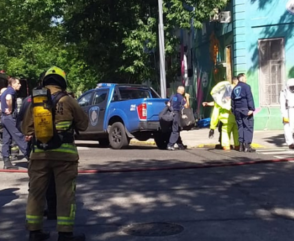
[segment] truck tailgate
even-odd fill
[[[167,99],[151,98],[153,99],[144,99],[144,101],[142,102],[146,103],[147,109],[147,121],[158,121],[159,119],[159,114],[163,109],[165,106],[165,102],[169,100]]]

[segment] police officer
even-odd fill
[[[57,130],[63,130],[67,127],[67,134],[65,140],[59,148],[44,150],[35,145],[31,154],[28,170],[30,181],[30,187],[26,212],[27,227],[30,232],[29,241],[39,241],[48,239],[50,234],[42,231],[42,225],[44,202],[46,190],[50,179],[51,172],[53,171],[56,185],[57,203],[57,229],[59,234],[58,241],[85,241],[85,234],[77,235],[73,235],[73,228],[75,217],[75,212],[76,208],[75,201],[75,183],[77,175],[78,162],[79,156],[74,141],[74,128],[81,131],[87,130],[88,122],[88,117],[80,107],[75,99],[67,95],[59,100],[56,107],[55,116],[55,126]],[[65,91],[67,85],[65,72],[57,67],[51,67],[46,73],[43,79],[43,86],[49,89],[53,96],[60,92]],[[34,134],[34,125],[32,108],[29,108],[24,117],[21,128],[27,139],[32,139]],[[34,138],[33,142],[37,144]],[[69,138],[69,132],[71,137]]]
[[[254,121],[253,117],[253,113],[255,109],[254,101],[250,86],[246,82],[246,77],[244,73],[242,73],[237,76],[238,80],[237,84],[234,88],[231,95],[232,105],[232,112],[234,113],[238,127],[238,130],[240,146],[239,151],[252,152],[257,151],[251,147],[253,136]]]
[[[177,143],[179,149],[184,150],[182,149],[186,149],[186,145],[183,145],[182,140],[180,136],[180,126],[181,110],[184,108],[188,108],[189,106],[189,95],[185,94],[185,90],[184,86],[179,86],[177,89],[177,93],[175,94],[170,98],[169,105],[174,114],[174,116],[172,126],[172,131],[167,148],[167,150],[175,150],[174,145],[175,144]]]
[[[4,169],[18,169],[18,167],[12,165],[10,158],[10,146],[13,140],[15,141],[26,158],[28,158],[27,151],[27,144],[25,140],[24,136],[16,127],[16,115],[17,117],[16,108],[16,91],[20,89],[21,85],[19,79],[10,77],[8,81],[9,86],[8,87],[1,96],[1,111],[2,113],[1,120],[3,127],[3,138],[2,153],[4,164]]]

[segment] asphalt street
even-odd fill
[[[162,151],[153,146],[139,145],[133,145],[125,150],[112,150],[108,148],[99,148],[94,142],[84,143],[79,145],[80,157],[79,170],[89,170],[89,174],[80,174],[77,181],[77,206],[76,232],[85,232],[87,240],[124,241],[163,241],[192,241],[196,240],[207,241],[233,241],[292,240],[294,235],[294,193],[292,188],[294,163],[291,162],[291,155],[286,149],[278,155],[289,159],[276,158],[276,150],[261,150],[257,153],[241,153],[234,151],[228,152],[212,149],[189,149],[185,151]],[[24,225],[28,182],[27,173],[10,173],[0,172],[0,240],[7,241],[26,240],[26,233]],[[46,229],[51,231],[52,236],[50,240],[57,240],[54,221],[43,220]],[[15,162],[25,170],[27,163],[22,159]]]

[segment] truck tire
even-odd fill
[[[104,147],[108,147],[110,143],[108,138],[100,138],[102,139],[98,139],[99,145],[99,146]]]
[[[129,145],[128,139],[126,134],[124,125],[120,122],[116,122],[111,125],[109,133],[109,138],[110,146],[114,149],[121,149]]]
[[[158,132],[154,134],[154,140],[158,148],[159,149],[163,150],[167,149],[167,146],[169,142],[170,134],[171,133],[169,133]]]

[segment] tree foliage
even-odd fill
[[[0,68],[4,68],[13,75],[23,75],[31,79],[37,79],[39,74],[51,65],[58,65],[67,72],[73,91],[81,91],[93,87],[98,81],[107,81],[139,83],[147,79],[155,80],[158,75],[158,0],[87,0],[83,1],[75,0],[1,0],[0,5],[0,57]],[[170,0],[164,2],[165,47],[167,57],[175,55],[176,48],[179,42],[174,33],[175,29],[180,28],[191,29],[191,22],[195,28],[202,27],[202,22],[208,18],[214,8],[221,8],[226,5],[227,0]]]

